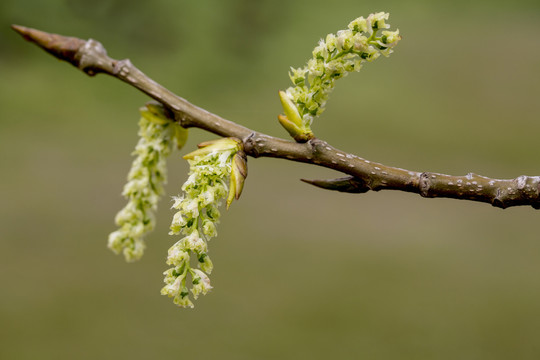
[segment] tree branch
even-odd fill
[[[90,76],[103,73],[113,76],[135,87],[161,103],[173,113],[177,121],[185,128],[196,127],[223,137],[236,137],[243,141],[246,154],[253,157],[272,157],[307,163],[330,168],[349,175],[348,177],[331,180],[302,180],[308,183],[324,189],[353,193],[363,193],[368,191],[395,190],[417,193],[424,197],[443,197],[491,203],[493,206],[503,208],[520,205],[530,205],[536,209],[540,209],[540,176],[522,176],[507,180],[493,179],[471,173],[465,176],[454,176],[436,173],[411,171],[379,164],[339,150],[322,140],[315,138],[305,143],[298,143],[266,135],[242,126],[211,113],[188,102],[154,81],[134,66],[129,59],[117,60],[110,58],[102,44],[92,39],[86,41],[81,39],[53,34],[12,24],[12,28],[28,40],[35,43],[56,57],[69,62]]]

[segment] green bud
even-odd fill
[[[229,188],[229,192],[227,200],[227,209],[229,208],[233,200],[234,199],[238,200],[242,192],[244,184],[245,179],[247,176],[247,159],[245,153],[242,151],[238,151],[233,157],[231,169]]]
[[[289,120],[288,117],[282,115],[278,115],[278,119],[280,123],[294,139],[298,142],[306,142],[314,137],[313,133],[309,130],[304,129],[300,127],[294,123]]]
[[[286,116],[290,122],[294,123],[300,129],[303,125],[302,117],[301,117],[295,104],[291,100],[287,94],[283,91],[279,91],[280,100]]]
[[[301,91],[301,87],[291,88],[291,93],[289,94],[283,91],[279,92],[280,100],[286,116],[278,115],[278,119],[281,124],[297,142],[306,142],[314,137],[308,122],[307,124],[300,114],[297,107],[290,98],[296,98],[296,102],[304,103],[308,100],[305,97],[305,92]]]
[[[164,125],[174,120],[174,119],[168,110],[166,110],[164,106],[160,103],[154,102],[150,102],[145,105],[146,106],[139,109],[142,117],[149,121],[159,125]]]
[[[183,157],[185,159],[193,159],[197,156],[203,156],[208,155],[214,152],[233,151],[238,151],[241,140],[233,138],[221,138],[221,139],[200,143],[198,149],[188,154]]]
[[[182,149],[186,143],[188,138],[188,129],[183,127],[177,123],[175,123],[174,126],[174,138],[176,142],[177,149]]]

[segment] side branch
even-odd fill
[[[491,203],[494,207],[505,208],[520,205],[530,205],[536,209],[540,209],[540,202],[538,194],[540,187],[540,176],[520,176],[511,180],[494,179],[470,173],[465,176],[453,176],[442,174],[425,172],[420,174],[419,184],[415,185],[413,191],[424,197],[442,197]],[[352,193],[362,193],[372,190],[381,190],[386,188],[372,189],[370,184],[352,176],[329,180],[301,180],[305,182],[324,189]]]
[[[511,180],[492,179],[471,173],[465,176],[454,176],[435,173],[411,171],[379,164],[339,150],[316,138],[302,144],[266,135],[252,130],[220,117],[192,104],[155,82],[134,66],[129,59],[117,60],[110,58],[101,43],[91,39],[86,41],[81,39],[53,34],[12,24],[12,28],[28,40],[35,43],[56,57],[69,62],[90,76],[100,73],[104,73],[119,79],[138,89],[164,105],[175,115],[175,119],[184,127],[196,127],[223,137],[235,137],[243,140],[245,153],[253,157],[273,157],[317,165],[333,169],[349,175],[348,177],[332,180],[303,180],[306,182],[325,189],[353,193],[362,193],[372,190],[377,191],[385,189],[417,193],[424,197],[442,197],[487,202],[497,207],[503,208],[520,205],[530,205],[536,209],[540,209],[540,176],[521,176]]]

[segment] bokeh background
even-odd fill
[[[241,200],[223,215],[218,238],[211,242],[213,292],[197,301],[195,310],[179,309],[160,293],[167,249],[175,240],[167,234],[172,214],[165,198],[159,211],[157,230],[147,238],[148,249],[140,263],[128,264],[105,248],[108,233],[114,230],[113,216],[125,203],[120,194],[131,161],[130,154],[136,141],[138,109],[148,98],[117,80],[103,75],[91,78],[23,40],[7,26],[15,23],[57,33],[100,40],[114,58],[129,58],[144,72],[191,102],[249,127],[286,138],[275,117],[281,111],[276,91],[289,87],[288,67],[303,65],[320,37],[346,27],[351,19],[377,11],[391,12],[390,23],[404,35],[393,56],[366,65],[362,71],[339,81],[323,115],[314,125],[315,134],[336,146],[374,161],[415,170],[462,174],[473,172],[498,178],[540,174],[538,155],[540,72],[540,3],[536,0],[494,1],[362,1],[208,0],[202,1],[54,0],[3,0],[0,4],[0,359],[163,359],[540,359],[540,215],[529,207],[501,210],[482,204],[445,199],[424,199],[408,193],[384,192],[354,195],[326,192],[301,183],[298,179],[340,176],[326,169],[272,159],[249,159],[249,177]],[[178,194],[188,167],[178,153],[170,158],[168,195]],[[215,136],[192,129],[187,149]]]

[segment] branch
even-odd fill
[[[157,83],[136,68],[129,59],[117,60],[110,58],[102,44],[92,39],[86,41],[81,39],[53,34],[12,24],[13,29],[24,37],[58,58],[69,62],[90,76],[100,73],[105,73],[121,80],[138,89],[161,103],[174,114],[176,121],[185,128],[196,127],[223,137],[235,137],[242,140],[246,154],[252,157],[274,157],[326,167],[349,175],[348,177],[331,180],[302,180],[308,183],[324,189],[353,193],[362,193],[372,190],[398,190],[420,194],[424,197],[443,197],[491,203],[495,207],[504,208],[520,205],[529,205],[536,209],[540,209],[540,176],[521,176],[509,180],[493,179],[471,173],[464,176],[454,176],[435,173],[410,171],[373,162],[337,149],[322,140],[314,138],[304,143],[298,143],[274,137],[249,129],[211,113],[190,103]]]

